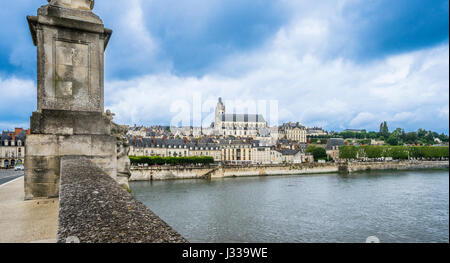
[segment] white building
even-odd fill
[[[308,128],[307,131],[307,136],[321,136],[328,135],[328,133],[321,128],[319,127],[311,127],[313,128]]]
[[[11,168],[18,164],[23,164],[25,157],[25,137],[28,131],[24,131],[24,130],[20,128],[16,128],[14,132],[4,132],[0,134],[0,168]]]
[[[254,137],[259,136],[261,130],[267,131],[268,127],[267,123],[262,115],[258,114],[226,114],[226,110],[221,98],[220,97],[215,111],[215,117],[214,128],[218,135],[226,136],[247,137]]]
[[[279,137],[282,138],[302,143],[306,143],[307,141],[307,131],[306,127],[297,122],[298,123],[293,123],[289,122],[282,125],[279,129]]]

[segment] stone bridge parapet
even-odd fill
[[[57,241],[61,243],[69,242],[94,243],[184,243],[188,241],[179,234],[143,204],[138,201],[112,178],[87,158],[78,156],[66,156],[61,158],[61,177],[59,201],[59,216]]]

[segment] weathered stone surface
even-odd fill
[[[115,179],[117,175],[117,154],[116,147],[117,141],[115,137],[107,135],[59,135],[37,134],[27,135],[27,142],[25,162],[25,197],[27,200],[39,198],[52,197],[57,197],[59,190],[60,164],[60,158],[64,156],[71,156],[75,155],[87,157],[98,166],[103,169],[105,173]],[[44,186],[44,189],[39,188]]]
[[[417,161],[411,160],[413,161],[402,161],[384,162],[362,163],[357,162],[355,163],[349,163],[345,165],[345,170],[350,173],[355,172],[363,171],[382,170],[408,170],[431,169],[444,169],[449,168],[449,161]]]
[[[38,134],[31,134],[26,136],[27,147],[25,149],[25,157],[38,156],[54,156],[59,155],[59,151],[58,138],[56,135]]]
[[[117,179],[118,158],[120,158],[120,166],[121,182],[127,185],[128,177],[124,176],[126,160],[123,156],[122,141],[116,134],[111,135],[112,124],[112,113],[104,114],[104,52],[112,32],[104,27],[102,20],[91,11],[94,5],[94,0],[50,0],[48,4],[38,9],[38,15],[27,17],[30,30],[34,43],[37,47],[38,60],[37,73],[38,107],[30,119],[31,135],[27,136],[26,160],[25,165],[25,185],[26,199],[42,198],[57,196],[59,190],[60,158],[64,156],[84,156],[101,168],[111,177]]]
[[[249,166],[245,167],[233,166],[222,166],[214,168],[204,167],[172,167],[168,166],[156,167],[132,167],[130,181],[170,180],[179,179],[225,178],[226,177],[266,176],[275,175],[289,175],[312,174],[317,174],[343,172],[352,172],[376,170],[406,170],[429,169],[434,169],[449,168],[449,161],[402,161],[400,162],[384,162],[362,163],[346,163],[342,164],[336,163],[326,163],[322,164],[318,163],[308,164],[282,165]]]
[[[129,184],[128,182],[131,175],[131,165],[129,157],[130,147],[126,134],[129,129],[129,127],[125,125],[119,125],[113,122],[112,123],[112,127],[111,131],[112,135],[116,137],[117,143],[116,147],[117,149],[117,174],[116,181],[121,185],[129,189]],[[111,118],[115,115],[108,110],[107,109],[106,115]]]
[[[57,197],[59,192],[59,174],[60,170],[59,145],[57,136],[51,135],[31,134],[33,135],[27,135],[27,146],[25,149],[25,178],[24,182],[25,200],[28,200],[40,198],[50,198]]]
[[[105,135],[111,135],[111,123],[102,113],[98,112],[70,111],[60,110],[43,110],[39,112],[34,112],[30,120],[31,126],[31,134],[46,134],[69,135],[84,135],[88,134]]]
[[[101,20],[87,8],[91,1],[77,0],[56,0],[47,5],[40,8],[37,17],[27,17],[34,43],[38,50],[38,112],[44,109],[57,110],[104,112],[103,91],[104,51],[112,30],[105,29]]]
[[[92,10],[94,6],[94,0],[48,0],[48,2],[52,5],[60,6],[64,7],[77,9],[84,10]]]
[[[62,157],[61,164],[61,180],[58,237],[58,242],[66,242],[67,237],[76,237],[83,243],[158,243],[187,242],[184,238],[140,202],[136,200],[123,188],[86,158],[80,157]]]

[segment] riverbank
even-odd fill
[[[259,176],[286,175],[311,174],[336,173],[340,172],[345,173],[354,173],[354,172],[375,170],[379,171],[384,170],[410,170],[433,169],[449,169],[449,161],[396,161],[392,162],[365,162],[343,163],[314,163],[302,164],[280,165],[240,166],[197,167],[170,166],[132,167],[130,181],[174,180],[175,179],[208,179],[234,177]]]

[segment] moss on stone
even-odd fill
[[[120,185],[129,193],[132,193],[131,189],[126,185],[124,184]]]

